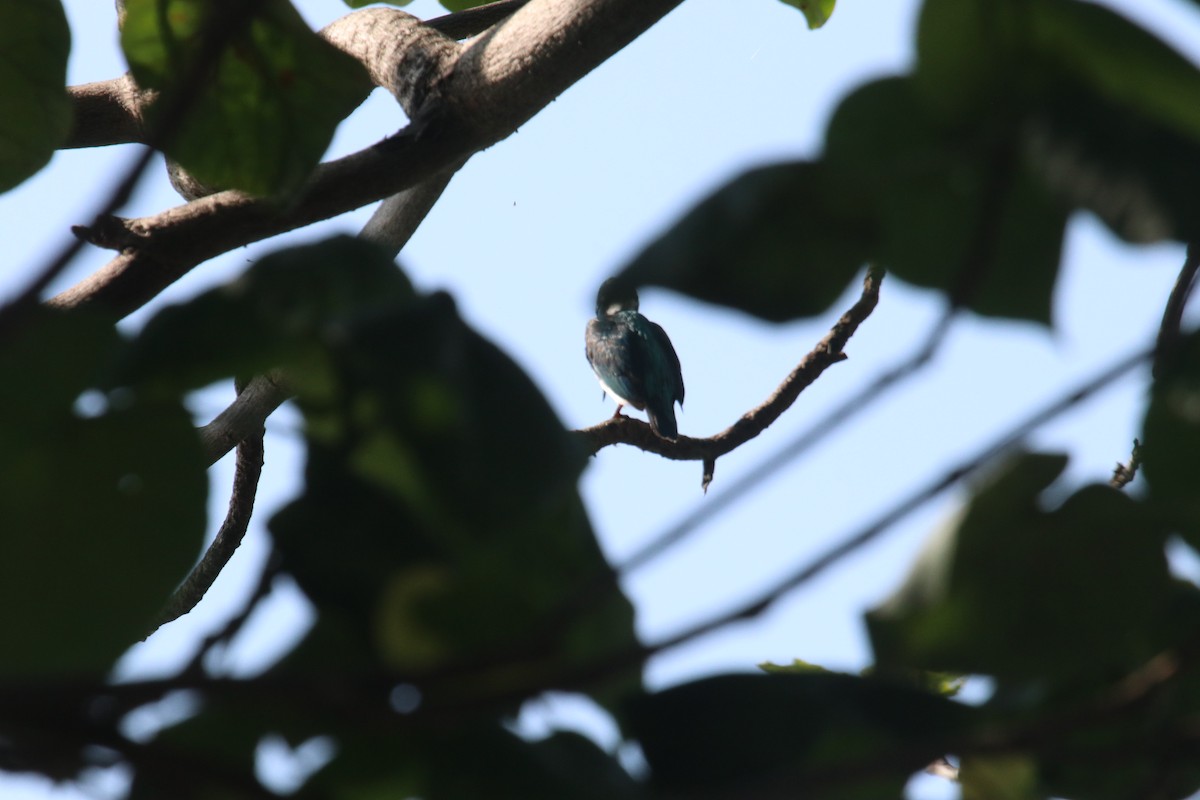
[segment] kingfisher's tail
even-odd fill
[[[671,441],[677,440],[678,432],[673,403],[668,405],[663,409],[653,409],[648,403],[646,411],[651,428],[660,436]]]

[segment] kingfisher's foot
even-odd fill
[[[612,418],[614,419],[618,418],[622,418],[625,416],[621,413],[623,407],[618,405],[616,410]]]

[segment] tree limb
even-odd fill
[[[284,209],[236,190],[220,192],[149,217],[120,221],[121,232],[107,243],[122,252],[93,275],[49,301],[54,305],[67,308],[98,306],[123,315],[135,310],[198,264],[216,255],[362,206],[400,192],[466,161],[470,156],[510,135],[589,71],[620,50],[678,4],[682,0],[533,0],[501,25],[470,42],[452,65],[435,62],[425,74],[430,83],[412,87],[414,100],[422,93],[426,100],[403,132],[360,152],[320,166],[297,201]],[[394,53],[388,55],[413,61],[431,53]],[[403,13],[386,9],[366,9],[370,15]],[[376,66],[381,75],[395,70],[396,64]],[[344,19],[360,17],[362,10]]]

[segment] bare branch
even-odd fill
[[[258,434],[270,414],[289,397],[291,392],[281,372],[274,371],[266,375],[254,376],[238,394],[234,402],[208,424],[200,428],[198,432],[207,463],[213,464],[241,442]]]
[[[73,125],[64,148],[81,148],[134,142],[148,143],[148,133],[145,127],[144,111],[158,94],[139,88],[129,73],[117,78],[68,88],[73,104]]]

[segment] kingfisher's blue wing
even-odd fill
[[[645,407],[644,365],[645,361],[644,347],[640,337],[628,320],[593,320],[588,323],[586,341],[586,356],[593,370],[607,391],[623,403],[641,410]]]
[[[661,379],[669,390],[669,397],[672,402],[677,402],[682,406],[685,393],[680,360],[671,342],[664,329],[657,324],[647,320],[651,337],[664,357],[660,369],[662,375]]]

